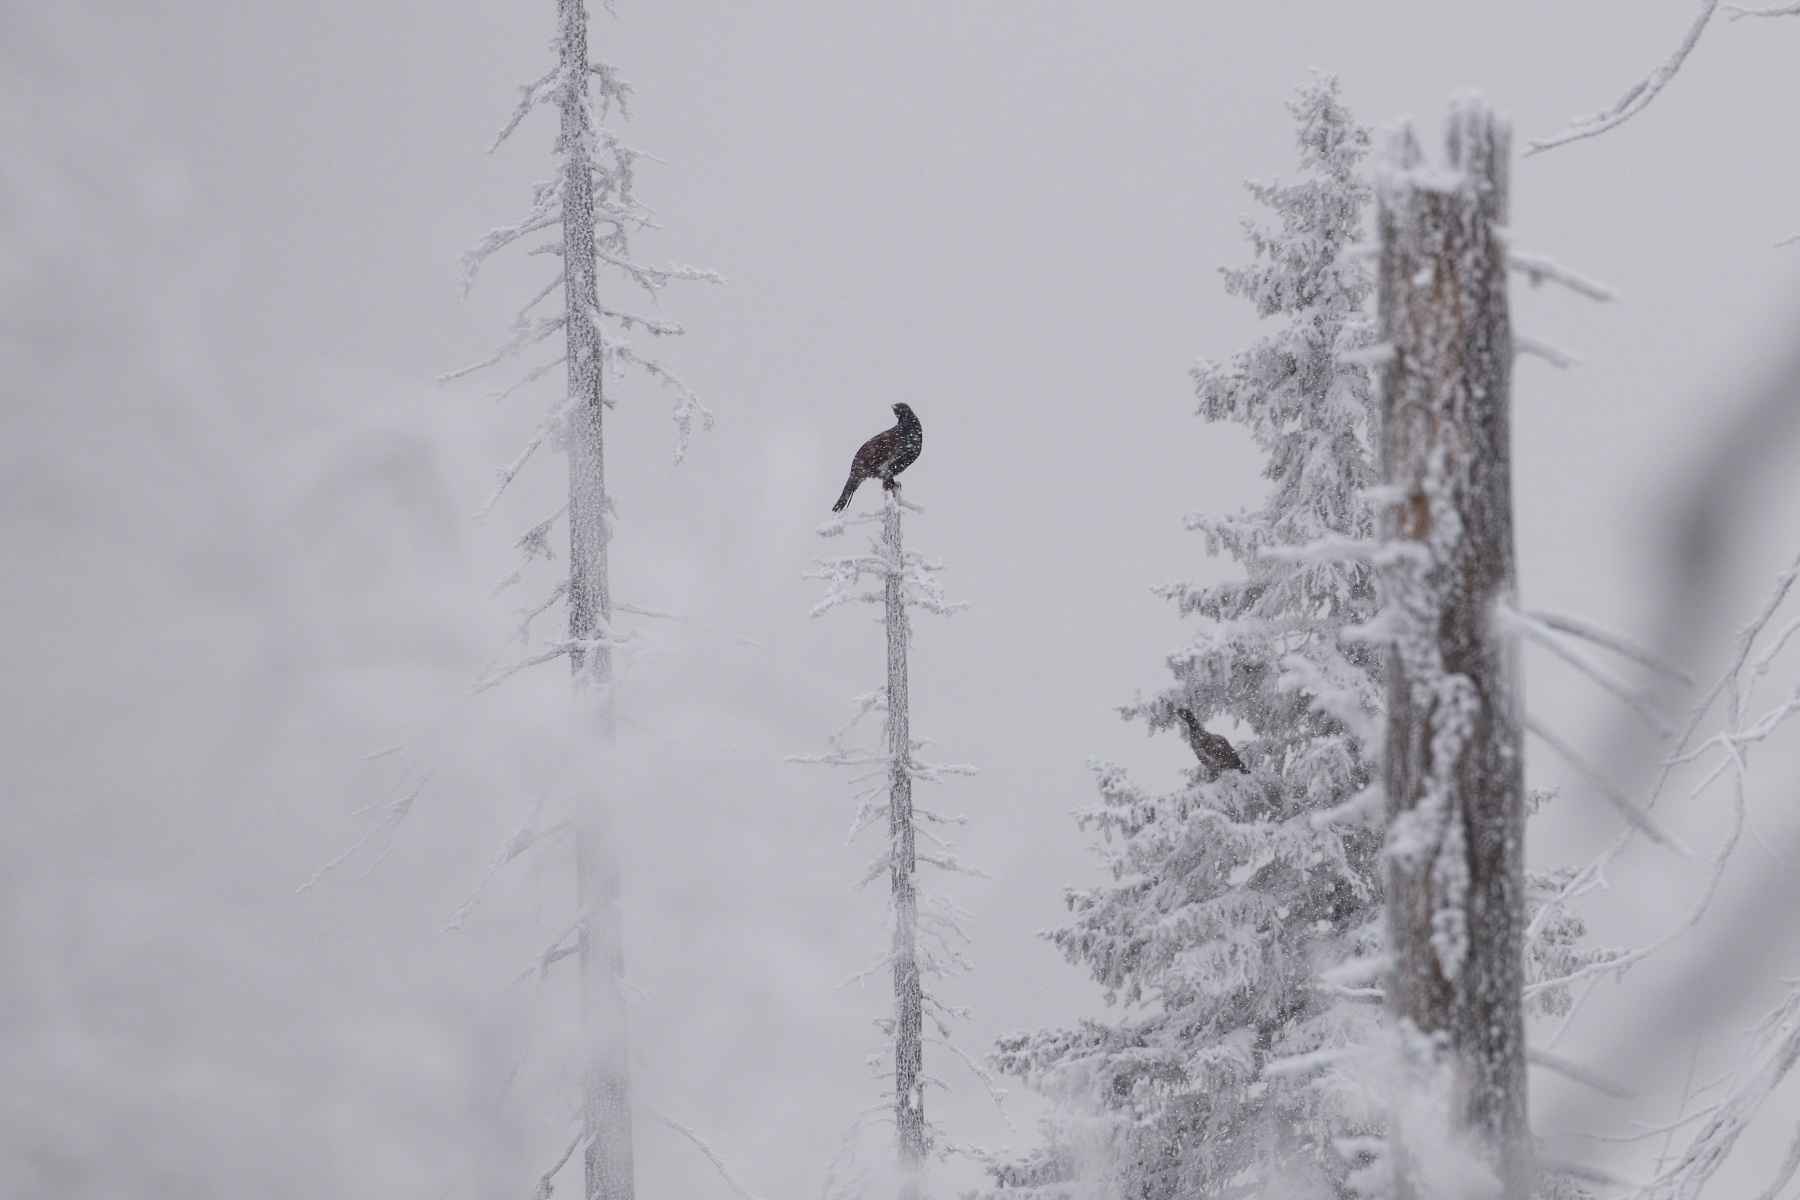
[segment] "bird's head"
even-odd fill
[[[1193,712],[1185,707],[1175,707],[1174,712],[1181,722],[1191,730],[1199,725]]]
[[[910,406],[903,402],[892,404],[892,410],[896,417],[903,421],[912,420],[916,420],[916,416]]]

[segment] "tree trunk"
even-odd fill
[[[917,949],[916,849],[911,786],[907,664],[908,628],[903,584],[904,566],[900,503],[896,491],[886,492],[883,530],[888,569],[885,585],[885,622],[887,633],[887,704],[890,765],[889,774],[891,874],[893,917],[895,1112],[901,1200],[923,1200],[926,1148],[922,1072],[922,985]]]
[[[1448,170],[1425,167],[1409,130],[1397,138],[1379,188],[1379,309],[1383,340],[1390,349],[1382,396],[1381,464],[1388,505],[1384,533],[1394,547],[1383,569],[1384,596],[1392,620],[1385,771],[1390,823],[1388,842],[1389,1007],[1395,1018],[1447,1050],[1454,1077],[1453,1123],[1488,1161],[1509,1200],[1524,1200],[1530,1191],[1522,990],[1524,808],[1516,648],[1494,621],[1495,606],[1513,601],[1515,579],[1510,482],[1510,376],[1513,348],[1508,314],[1506,249],[1508,126],[1473,98],[1452,108]],[[1402,1170],[1404,1192],[1416,1196],[1421,1186]],[[1405,1163],[1405,1130],[1395,1142]]]
[[[561,203],[567,356],[570,565],[567,600],[571,643],[570,662],[577,692],[593,687],[599,736],[612,739],[610,626],[612,613],[608,575],[609,505],[605,482],[603,427],[603,359],[596,315],[598,310],[590,126],[586,104],[588,68],[586,0],[559,0],[560,105]],[[577,860],[578,948],[581,977],[585,1191],[586,1200],[632,1200],[634,1184],[627,1022],[623,990],[623,955],[619,873],[605,797],[589,789],[578,798]]]

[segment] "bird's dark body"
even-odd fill
[[[885,489],[892,490],[896,485],[894,477],[916,461],[922,450],[922,425],[908,405],[900,403],[893,406],[898,422],[895,427],[877,434],[864,443],[855,456],[848,480],[832,511],[839,512],[846,508],[860,483],[867,479],[880,478]]]
[[[1235,771],[1247,773],[1247,769],[1227,739],[1204,728],[1188,708],[1176,708],[1175,713],[1186,728],[1189,744],[1203,768],[1207,771],[1209,781],[1228,771]]]

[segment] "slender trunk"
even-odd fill
[[[603,358],[598,326],[591,129],[586,103],[588,64],[585,0],[559,0],[559,41],[562,78],[559,150],[563,159],[561,200],[569,410],[568,423],[570,566],[567,597],[570,641],[589,645],[571,650],[570,660],[577,692],[592,687],[600,736],[609,742],[613,736],[610,691],[612,652],[602,639],[609,636],[612,614],[608,575],[609,505],[605,482],[603,428]],[[577,861],[578,947],[581,979],[585,1190],[586,1200],[632,1200],[634,1185],[627,1023],[623,991],[623,955],[619,873],[605,797],[589,789],[578,800]]]
[[[917,943],[916,850],[911,786],[907,664],[908,630],[904,601],[901,513],[897,492],[887,492],[883,527],[888,569],[885,585],[885,621],[887,633],[887,700],[890,764],[889,777],[892,904],[894,917],[893,963],[895,998],[895,1117],[902,1200],[923,1200],[926,1149],[922,1073],[922,989]]]
[[[1379,308],[1384,340],[1391,347],[1382,396],[1382,474],[1391,496],[1385,536],[1422,553],[1390,561],[1383,580],[1398,622],[1389,663],[1389,720],[1385,767],[1390,822],[1388,892],[1392,1014],[1448,1050],[1456,1092],[1451,1121],[1485,1156],[1510,1200],[1522,1200],[1531,1192],[1522,995],[1524,810],[1516,648],[1492,620],[1495,606],[1511,602],[1515,588],[1510,471],[1510,379],[1512,348],[1506,289],[1507,125],[1476,100],[1454,108],[1449,133],[1449,171],[1424,169],[1409,131],[1396,147],[1380,188]],[[1418,1195],[1418,1180],[1402,1180],[1408,1194]]]

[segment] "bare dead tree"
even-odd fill
[[[1388,802],[1389,1007],[1406,1042],[1451,1072],[1452,1125],[1498,1175],[1505,1196],[1522,1200],[1531,1190],[1522,987],[1524,787],[1517,651],[1512,636],[1494,617],[1515,592],[1510,465],[1510,376],[1514,348],[1508,313],[1505,227],[1510,129],[1477,98],[1452,105],[1445,167],[1427,165],[1409,128],[1396,130],[1378,182],[1378,305],[1385,363],[1380,454],[1385,507],[1381,580],[1390,650],[1385,773]],[[1401,1194],[1424,1195],[1432,1189],[1408,1163],[1418,1157],[1402,1127],[1395,1140]]]
[[[532,210],[521,222],[492,230],[464,255],[465,288],[488,257],[514,243],[554,229],[560,234],[529,248],[560,261],[560,273],[519,310],[510,340],[488,358],[445,378],[453,378],[527,352],[561,334],[563,356],[532,368],[503,395],[564,366],[567,391],[517,459],[498,472],[497,487],[481,513],[489,511],[538,447],[548,442],[567,456],[567,499],[563,509],[529,528],[518,542],[524,561],[499,586],[514,584],[536,558],[552,559],[548,534],[560,516],[568,521],[569,567],[545,600],[526,607],[510,643],[530,643],[532,624],[561,600],[566,606],[566,633],[541,651],[503,665],[497,656],[477,686],[481,691],[535,665],[567,658],[576,696],[601,743],[613,741],[615,652],[628,653],[645,639],[615,625],[616,612],[668,616],[613,600],[609,570],[612,505],[606,482],[604,423],[608,377],[633,366],[673,392],[678,464],[695,421],[710,427],[712,417],[672,371],[634,347],[630,335],[669,336],[683,332],[673,321],[616,307],[601,296],[597,274],[603,264],[652,297],[674,279],[718,280],[709,270],[644,264],[632,255],[631,235],[652,225],[650,212],[633,195],[634,170],[641,155],[604,122],[610,109],[624,111],[631,89],[611,66],[589,58],[587,0],[557,0],[557,65],[529,85],[494,146],[506,140],[535,109],[552,104],[559,110],[556,176],[537,185]],[[634,1193],[632,1112],[619,863],[609,809],[618,799],[591,785],[581,789],[574,804],[578,909],[571,927],[539,959],[537,972],[573,952],[579,963],[581,1018],[581,1129],[571,1149],[582,1148],[587,1200],[630,1200]],[[542,312],[560,285],[562,313]],[[561,1161],[539,1184],[548,1190]]]
[[[883,596],[887,649],[887,711],[891,902],[893,909],[893,980],[895,999],[894,1061],[894,1111],[902,1200],[921,1200],[928,1143],[923,1103],[923,996],[918,950],[917,850],[912,795],[912,747],[909,724],[908,669],[908,620],[905,609],[901,505],[893,491],[883,509],[882,549],[891,566],[885,574]]]
[[[899,1200],[924,1200],[927,1193],[926,1163],[933,1152],[981,1155],[946,1138],[925,1118],[925,1088],[944,1085],[924,1070],[924,1046],[928,1041],[959,1056],[993,1090],[992,1078],[952,1042],[946,1018],[963,1014],[944,1003],[925,982],[969,969],[958,945],[965,940],[960,912],[942,898],[921,893],[917,873],[921,863],[951,872],[973,873],[932,828],[962,821],[913,805],[913,781],[940,782],[951,776],[974,774],[971,766],[927,763],[917,756],[922,744],[911,735],[908,658],[911,630],[909,608],[947,615],[967,605],[947,601],[934,575],[942,566],[904,544],[901,514],[907,509],[920,511],[895,489],[885,491],[882,510],[833,520],[819,530],[826,537],[841,536],[849,525],[881,524],[866,553],[817,560],[828,594],[812,611],[816,616],[849,601],[882,605],[886,639],[886,682],[883,690],[858,698],[855,718],[834,738],[832,751],[789,760],[861,768],[858,810],[852,824],[852,836],[886,817],[887,845],[870,865],[863,882],[888,876],[891,938],[888,948],[859,977],[889,971],[894,988],[893,1016],[882,1020],[892,1072],[891,1114],[894,1127]],[[885,716],[881,750],[858,749],[844,741],[861,719],[873,711]],[[880,1115],[880,1108],[863,1112],[846,1140],[846,1154],[833,1165],[826,1195],[850,1194],[853,1189],[837,1189],[837,1180],[850,1161],[863,1123]],[[880,580],[880,588],[864,586],[865,580]]]

